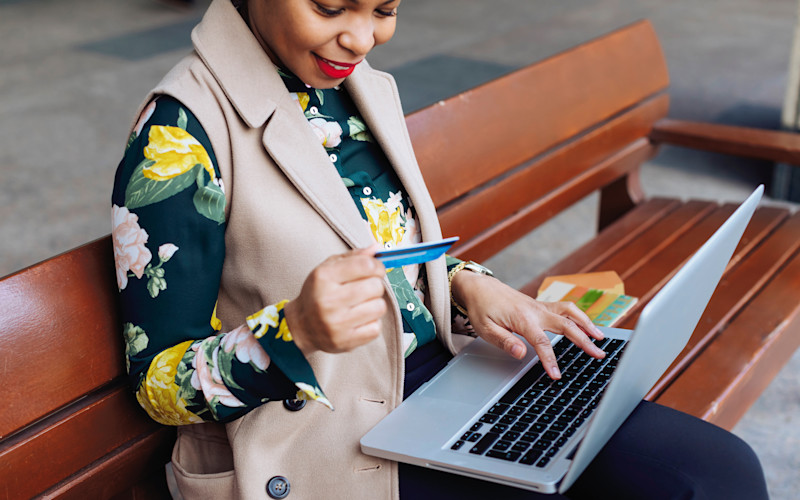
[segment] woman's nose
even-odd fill
[[[375,29],[373,23],[367,20],[350,25],[349,29],[341,33],[339,37],[339,43],[346,49],[358,56],[365,56],[375,46]]]

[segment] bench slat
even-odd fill
[[[656,402],[674,407],[727,428],[731,428],[791,356],[800,343],[800,303],[795,295],[786,290],[800,290],[800,257],[796,255],[766,286],[750,303],[683,372],[680,377],[666,389]],[[708,400],[708,395],[715,395],[713,399]]]
[[[601,232],[597,236],[545,271],[521,288],[521,291],[532,297],[536,297],[538,289],[545,278],[551,276],[588,272],[594,269],[601,269],[600,263],[606,260],[612,255],[627,245],[663,217],[680,206],[680,202],[674,199],[654,198],[643,202],[616,222]]]
[[[157,431],[161,427],[147,417],[131,396],[126,385],[102,391],[94,396],[89,396],[73,407],[68,408],[65,415],[57,414],[4,441],[0,450],[0,481],[9,498],[28,498],[41,492],[43,485],[53,485],[69,477],[82,468],[84,464],[90,464],[135,438]]]
[[[595,166],[611,157],[638,138],[646,135],[653,122],[666,113],[668,102],[667,96],[660,96],[629,111],[561,148],[512,171],[503,179],[484,187],[464,198],[440,208],[439,213],[440,224],[448,230],[445,234],[459,235],[463,246],[478,234],[531,205],[533,201],[544,197],[556,187],[562,186],[585,171],[591,171]],[[519,228],[518,237],[522,237],[532,229],[527,225]],[[579,200],[577,193],[574,202]]]
[[[525,162],[552,147],[665,89],[669,81],[664,57],[652,27],[647,21],[640,21],[627,27],[409,115],[407,121],[417,157],[436,206],[440,206],[483,184],[497,175]]]
[[[763,207],[757,210],[722,280],[716,290],[694,333],[683,351],[647,395],[646,399],[655,400],[673,380],[679,376],[682,372],[727,325],[734,316],[738,314],[800,247],[800,241],[796,237],[800,228],[800,219],[792,220],[785,224],[788,212],[782,209]]]
[[[157,431],[123,446],[114,453],[93,464],[80,474],[61,483],[44,494],[42,498],[64,500],[83,500],[97,498],[114,498],[114,500],[166,500],[170,499],[163,465],[169,461],[175,436],[175,429],[163,427]],[[141,481],[134,483],[130,478],[140,478]]]
[[[0,331],[0,366],[4,366],[4,411],[0,412],[0,437],[6,436],[124,374],[123,344],[116,313],[116,295],[108,292],[116,288],[111,239],[106,237],[0,280],[0,301],[3,305],[3,327]]]

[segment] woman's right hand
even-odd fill
[[[306,279],[297,298],[287,303],[284,308],[287,325],[298,348],[306,355],[316,350],[334,353],[350,351],[377,338],[380,333],[380,320],[387,310],[383,280],[386,272],[384,265],[373,256],[382,247],[376,244],[368,248],[358,249],[342,254],[329,257],[312,271]]]

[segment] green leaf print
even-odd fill
[[[352,116],[348,118],[347,123],[349,127],[349,135],[354,140],[368,142],[373,142],[373,138],[369,132],[366,125],[359,117]]]
[[[178,114],[177,127],[182,128],[180,129],[186,130],[186,129],[188,122],[188,118],[186,113],[184,109],[183,108],[179,108]]]
[[[152,298],[156,298],[160,291],[166,290],[167,286],[166,280],[162,277],[156,276],[152,276],[148,281],[146,287],[149,293]],[[163,269],[158,269],[161,270],[163,273]]]
[[[320,118],[333,120],[335,118],[332,116],[323,114],[318,112],[315,114],[310,111],[311,110],[306,110],[304,113],[305,118],[308,120],[314,119],[316,118]]]
[[[126,366],[128,373],[130,370],[130,357],[134,356],[142,351],[147,347],[149,340],[145,331],[141,328],[130,323],[125,323],[123,327],[123,333],[126,344],[126,350],[125,354]]]
[[[219,187],[211,182],[197,190],[193,198],[193,202],[196,209],[199,214],[221,225],[225,220],[225,215],[224,211],[225,205],[225,194]]]
[[[144,176],[143,172],[144,168],[154,165],[154,161],[145,159],[137,166],[132,175],[125,192],[125,206],[130,210],[152,204],[166,199],[182,191],[192,184],[195,176],[190,174],[198,169],[203,170],[202,165],[198,164],[186,172],[182,174],[167,180],[161,181],[150,179]]]
[[[137,137],[137,135],[136,131],[133,131],[129,136],[125,149],[127,151],[133,143]]]
[[[235,355],[236,351],[235,346],[228,353],[221,345],[218,350],[217,359],[217,367],[224,383],[230,390],[232,388],[240,390],[245,390],[238,384],[237,384],[232,373]]]
[[[409,284],[400,268],[395,268],[388,273],[389,280],[393,291],[402,308],[408,303],[413,303],[415,307],[411,317],[413,320],[422,314],[426,322],[432,322],[432,316],[428,309],[420,304],[418,298]],[[396,269],[400,272],[394,272],[394,269]]]
[[[323,91],[319,89],[315,89],[315,92],[320,104],[320,106],[323,106],[324,104],[324,95]]]

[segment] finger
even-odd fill
[[[561,378],[561,374],[555,354],[550,339],[542,328],[538,327],[536,323],[528,321],[526,328],[522,329],[523,335],[535,350],[543,367],[550,378],[557,380]]]
[[[600,340],[604,339],[604,334],[602,332],[597,326],[593,324],[589,317],[579,308],[573,302],[560,302],[555,304],[561,305],[563,309],[559,314],[569,318],[575,323],[587,334],[593,338]]]
[[[515,335],[505,329],[494,324],[486,324],[476,328],[481,338],[493,345],[506,352],[516,359],[520,359],[524,357],[527,350],[524,342]]]
[[[569,318],[562,316],[555,316],[554,325],[547,327],[551,332],[561,334],[566,337],[585,352],[591,356],[600,359],[605,358],[605,352],[594,344],[590,338],[586,334],[583,329],[579,328],[577,324]]]
[[[374,276],[351,281],[343,284],[337,289],[337,294],[343,307],[353,307],[363,302],[375,299],[379,299],[383,297],[385,293],[385,289],[383,280]]]
[[[372,256],[374,257],[375,253],[383,249],[382,245],[376,242],[368,247],[355,249],[351,252],[354,254],[362,254]]]
[[[345,283],[371,277],[383,278],[385,275],[385,268],[381,262],[368,254],[358,251],[354,251],[346,254],[335,256],[321,264],[317,269],[320,274],[321,278],[337,283]]]
[[[385,315],[388,309],[386,301],[381,297],[364,301],[350,308],[344,317],[343,321],[347,323],[350,328],[357,328],[361,326],[378,320]]]

